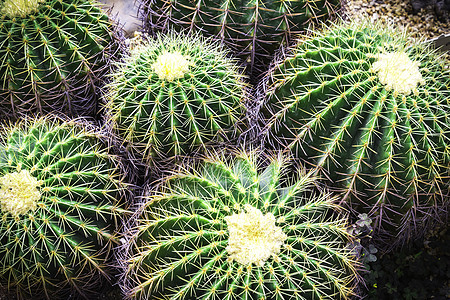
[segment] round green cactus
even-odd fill
[[[350,237],[347,232],[347,222],[344,216],[336,213],[341,209],[334,204],[335,198],[324,192],[316,192],[313,187],[316,178],[310,174],[300,173],[297,179],[284,177],[287,160],[281,156],[269,158],[269,163],[263,167],[258,155],[243,152],[230,159],[222,155],[213,155],[197,167],[185,169],[169,177],[165,183],[161,194],[149,197],[137,214],[135,228],[129,238],[128,260],[123,276],[126,295],[130,298],[144,299],[348,299],[353,292],[358,266],[346,244]]]
[[[122,180],[120,162],[116,156],[110,154],[101,136],[72,122],[59,122],[44,118],[24,121],[8,128],[2,128],[0,147],[0,281],[21,298],[67,299],[55,293],[71,289],[88,296],[95,284],[108,277],[107,261],[110,255],[110,248],[117,238],[115,232],[119,219],[124,211],[119,204],[127,186]]]
[[[156,40],[144,41],[140,44],[134,41],[130,56],[118,65],[118,69],[109,86],[107,110],[113,125],[119,136],[147,159],[157,157],[165,157],[184,154],[201,149],[211,142],[227,141],[240,131],[238,124],[243,119],[245,111],[243,100],[246,85],[244,84],[242,75],[224,50],[214,43],[210,43],[199,36],[185,36],[174,32],[168,35],[158,36]]]
[[[294,36],[302,32],[312,25],[326,20],[335,14],[341,7],[341,0],[296,0],[284,1],[262,0],[223,0],[219,1],[205,0],[201,1],[189,0],[143,0],[140,9],[140,13],[147,27],[159,29],[176,28],[184,28],[211,36],[215,36],[227,45],[245,61],[249,64],[250,74],[258,74],[269,63],[274,53],[282,44],[287,45]]]
[[[281,144],[290,148],[297,157],[306,161],[342,188],[345,200],[360,213],[369,213],[375,220],[380,233],[397,236],[396,241],[402,243],[413,235],[423,232],[424,227],[440,215],[448,205],[449,183],[444,178],[449,175],[450,153],[450,72],[448,63],[426,44],[412,40],[405,34],[394,31],[379,24],[341,24],[313,36],[307,37],[294,48],[289,55],[277,63],[268,75],[265,85],[267,100],[266,111],[273,144]]]
[[[108,54],[115,48],[113,28],[105,14],[91,0],[1,0],[0,5],[0,106],[2,115],[16,117],[31,113],[45,113],[57,111],[69,115],[95,115],[97,108],[99,78],[105,71]]]

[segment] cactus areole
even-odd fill
[[[228,158],[225,154],[213,154],[200,165],[184,168],[167,179],[160,195],[150,197],[136,216],[136,225],[129,236],[126,264],[123,280],[125,295],[134,299],[285,299],[299,300],[326,299],[348,299],[354,292],[357,264],[350,250],[345,245],[352,238],[347,232],[347,221],[345,215],[339,214],[340,207],[334,204],[335,198],[327,193],[314,190],[314,176],[300,172],[297,176],[285,177],[286,160],[282,156],[269,158],[269,164],[260,167],[261,160],[257,154],[242,152]]]
[[[333,186],[342,190],[344,198],[355,211],[370,214],[375,220],[375,227],[380,235],[386,236],[389,246],[400,244],[423,232],[444,214],[448,205],[450,153],[450,73],[448,62],[439,53],[420,41],[415,41],[402,33],[378,24],[353,24],[336,24],[325,31],[305,38],[285,57],[277,62],[266,78],[267,103],[264,110],[267,117],[271,143],[275,146],[288,147],[301,159],[333,182]]]

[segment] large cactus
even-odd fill
[[[140,11],[149,28],[186,28],[192,31],[199,31],[207,35],[215,36],[234,50],[243,59],[249,64],[250,74],[257,74],[262,71],[281,44],[288,44],[293,37],[306,29],[311,25],[329,19],[341,6],[341,0],[293,0],[285,1],[263,0],[204,0],[200,1],[194,0],[143,0]]]
[[[58,292],[62,289],[72,290],[89,298],[93,295],[93,287],[108,274],[107,260],[110,255],[110,248],[116,240],[115,231],[122,213],[119,202],[123,196],[126,186],[123,182],[118,158],[108,153],[107,148],[101,136],[72,122],[63,123],[48,119],[26,120],[14,126],[2,128],[0,147],[0,280],[12,292],[22,299],[67,299],[67,294]]]
[[[408,36],[377,24],[373,25],[341,24],[307,38],[296,46],[289,55],[277,63],[268,76],[265,84],[267,99],[266,111],[270,118],[269,125],[272,135],[272,143],[280,143],[291,148],[296,156],[303,159],[322,172],[338,186],[343,187],[344,199],[357,211],[370,214],[375,220],[380,233],[397,236],[396,241],[403,242],[416,233],[420,234],[428,223],[448,208],[450,147],[450,74],[448,62],[444,60],[426,44],[411,40]]]
[[[150,197],[137,215],[137,224],[129,240],[128,258],[124,279],[126,295],[130,298],[143,299],[330,299],[348,299],[354,288],[357,264],[346,245],[349,236],[346,231],[347,223],[344,215],[335,214],[340,208],[333,203],[336,199],[329,194],[314,191],[314,175],[301,173],[297,178],[283,176],[288,162],[281,156],[269,158],[269,164],[263,167],[261,156],[243,153],[230,159],[222,155],[213,155],[195,168],[189,168],[168,178],[160,195]]]
[[[142,154],[146,159],[184,154],[201,149],[212,142],[227,141],[240,131],[237,125],[244,118],[244,96],[245,86],[242,75],[232,59],[227,57],[227,52],[221,47],[198,36],[187,36],[173,32],[167,35],[159,35],[156,40],[144,41],[140,44],[134,41],[134,47],[131,51],[131,55],[118,65],[118,69],[109,86],[107,110],[113,125],[119,135],[133,148]]]
[[[89,0],[74,0],[70,1],[56,0],[1,0],[0,5],[0,106],[1,114],[15,117],[30,113],[44,113],[58,111],[70,115],[94,115],[97,110],[97,100],[99,93],[96,88],[99,83],[99,77],[104,73],[109,53],[113,48],[113,28],[105,14]]]

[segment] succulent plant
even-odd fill
[[[286,146],[294,152],[296,157],[306,161],[343,190],[343,200],[359,213],[366,213],[375,220],[374,228],[393,245],[405,242],[414,235],[423,233],[424,228],[433,223],[448,208],[449,185],[448,181],[450,161],[450,71],[448,65],[428,44],[413,40],[406,34],[398,32],[379,24],[342,24],[330,27],[327,31],[306,37],[284,58],[276,63],[268,75],[264,85],[267,98],[265,108],[272,144]],[[392,236],[397,237],[393,243]]]
[[[199,36],[186,36],[173,32],[167,35],[159,35],[154,41],[142,39],[142,43],[132,41],[133,48],[129,57],[119,64],[117,72],[113,75],[109,86],[107,109],[110,120],[118,135],[146,159],[182,155],[202,149],[211,142],[228,141],[240,132],[237,124],[241,122],[245,114],[244,101],[245,84],[242,75],[232,59],[228,58],[225,50],[216,44],[210,42]]]
[[[110,249],[117,238],[115,232],[116,226],[124,212],[121,202],[127,185],[122,181],[120,162],[117,157],[109,153],[103,138],[92,130],[71,122],[62,122],[48,118],[21,121],[14,126],[2,128],[0,147],[0,281],[21,299],[64,299],[62,291],[71,290],[88,297],[97,283],[108,277],[109,270],[107,263],[110,256]]]
[[[123,285],[127,297],[141,299],[348,299],[353,290],[358,266],[345,243],[352,237],[347,234],[347,220],[335,203],[336,198],[325,192],[317,192],[313,187],[316,178],[310,173],[299,172],[298,178],[284,176],[288,160],[280,155],[271,157],[263,167],[261,156],[255,153],[241,152],[231,158],[222,153],[212,155],[196,167],[185,168],[166,179],[160,194],[149,196],[147,202],[138,210],[135,227],[129,236],[127,256]]]
[[[313,24],[326,20],[335,14],[341,7],[341,0],[301,0],[289,1],[255,0],[196,1],[192,0],[143,0],[140,9],[140,14],[148,28],[156,29],[183,28],[215,37],[223,42],[248,63],[250,73],[255,75],[264,69],[270,61],[274,53],[282,44],[287,45],[294,36],[304,31]]]
[[[0,112],[8,117],[17,117],[27,114],[45,113],[58,111],[68,115],[94,115],[97,110],[99,77],[105,73],[108,56],[116,49],[113,28],[105,14],[91,0],[1,0],[0,5]]]

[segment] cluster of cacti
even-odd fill
[[[19,299],[95,299],[108,279],[121,277],[120,287],[126,299],[281,299],[351,299],[358,297],[363,243],[350,232],[344,203],[352,213],[374,221],[374,242],[389,242],[391,246],[400,245],[448,216],[450,189],[450,64],[429,46],[379,24],[337,23],[300,37],[298,44],[285,50],[299,34],[336,15],[343,5],[342,0],[221,0],[140,0],[140,12],[145,30],[128,41],[94,0],[0,0],[0,121],[34,115],[11,125],[0,125],[0,299],[4,290]],[[92,121],[65,121],[45,113],[73,116],[90,116]],[[246,77],[233,56],[241,59],[250,77]],[[126,219],[129,206],[135,209],[133,217]],[[130,203],[132,192],[144,191]],[[277,155],[262,153],[271,146]],[[253,90],[246,81],[254,83],[263,78]],[[274,55],[270,70],[262,77]],[[95,121],[104,127],[95,130]],[[101,88],[103,103],[98,102]]]
[[[265,85],[267,99],[266,114],[270,119],[268,124],[274,145],[280,143],[290,148],[298,158],[302,159],[333,181],[334,186],[342,188],[344,197],[351,207],[361,213],[368,213],[376,219],[376,228],[388,231],[400,241],[410,238],[414,231],[419,231],[448,207],[450,152],[450,72],[447,62],[426,44],[408,41],[408,36],[377,25],[335,25],[324,32],[306,38],[293,48],[291,53],[277,63],[269,73]]]
[[[2,0],[0,4],[0,109],[2,115],[17,117],[25,114],[36,113],[61,112],[70,115],[94,115],[97,110],[99,76],[105,73],[107,65],[106,61],[112,49],[113,35],[112,26],[105,14],[89,0]]]
[[[182,155],[201,149],[212,142],[227,141],[239,133],[238,123],[242,121],[245,114],[244,103],[245,84],[242,75],[232,59],[227,57],[227,52],[219,46],[206,40],[199,36],[186,36],[173,32],[169,35],[159,36],[153,40],[142,40],[141,44],[134,45],[130,55],[122,62],[118,64],[118,68],[109,85],[107,110],[118,135],[147,159],[155,157],[162,157]]]
[[[346,244],[349,238],[345,216],[339,213],[339,207],[333,203],[336,199],[326,192],[316,192],[314,188],[315,177],[310,173],[299,172],[298,177],[285,177],[286,159],[281,156],[268,157],[268,164],[262,165],[263,158],[253,153],[242,152],[232,157],[215,154],[209,157],[196,167],[189,167],[167,178],[159,195],[150,194],[137,215],[136,225],[130,238],[124,284],[127,297],[141,299],[348,299],[352,295],[358,266]]]
[[[141,5],[140,13],[146,26],[153,29],[184,28],[191,32],[196,31],[210,36],[214,36],[229,47],[248,64],[250,74],[256,74],[264,70],[270,61],[275,51],[282,45],[287,45],[298,34],[304,31],[314,24],[325,21],[335,14],[341,7],[341,0],[300,0],[292,1],[250,0],[200,1],[190,0],[144,0]]]
[[[99,280],[108,276],[109,270],[107,264],[113,244],[118,242],[115,232],[124,211],[120,203],[126,189],[118,157],[110,154],[102,137],[91,130],[72,122],[61,122],[45,118],[19,122],[17,125],[2,128],[0,147],[0,282],[21,299],[66,299],[58,292],[63,288],[75,290],[89,298]]]

